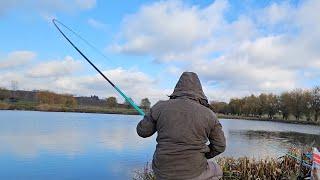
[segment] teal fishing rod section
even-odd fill
[[[68,38],[60,28],[58,25],[58,24],[64,27],[74,34],[78,37],[82,39],[84,42],[88,44],[88,41],[84,40],[79,34],[75,33],[72,29],[65,25],[61,22],[55,19],[52,19],[52,21],[54,25],[62,35],[71,45],[91,66],[110,84],[130,105],[141,115],[143,116],[145,115],[144,111],[135,104],[131,98],[130,98],[118,87],[108,78],[91,62],[77,46]],[[89,46],[93,47],[90,43]]]

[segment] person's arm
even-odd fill
[[[139,122],[136,129],[137,133],[139,136],[144,138],[152,136],[156,131],[156,121],[153,119],[151,110],[150,109],[150,113],[146,114],[143,119]]]
[[[212,126],[210,132],[208,139],[209,137],[210,144],[207,146],[210,148],[210,152],[205,153],[205,157],[208,159],[210,159],[216,156],[225,151],[226,146],[226,142],[223,130],[222,131],[222,127],[215,115],[214,118],[213,128]]]

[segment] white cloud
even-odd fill
[[[123,27],[120,35],[126,42],[122,44],[116,44],[110,47],[113,50],[119,52],[133,54],[149,54],[161,59],[166,57],[170,58],[171,53],[182,52],[191,50],[195,48],[195,44],[201,44],[213,35],[213,31],[221,24],[223,20],[221,15],[227,5],[226,1],[218,0],[206,8],[202,9],[196,6],[189,6],[184,4],[180,1],[164,1],[155,3],[147,6],[143,6],[137,13],[126,17],[123,22]]]
[[[217,0],[207,6],[199,6],[187,4],[182,1],[161,1],[144,5],[135,13],[125,16],[122,22],[122,26],[116,40],[109,48],[114,51],[120,53],[150,56],[167,67],[161,73],[176,76],[184,70],[191,70],[199,73],[209,97],[226,100],[231,97],[247,95],[252,93],[267,92],[278,92],[304,86],[305,82],[319,78],[320,60],[320,24],[316,23],[319,18],[320,1],[314,0],[309,0],[293,5],[288,2],[275,2],[263,8],[238,14],[233,20],[229,20],[225,15],[232,3],[225,0]],[[82,95],[97,94],[104,97],[115,95],[115,91],[98,75],[72,76],[73,69],[54,68],[57,64],[43,65],[30,71],[28,77],[20,76],[13,74],[3,74],[0,78],[0,84],[12,77],[27,82],[32,82],[33,77],[44,77],[31,84],[36,88],[42,88]],[[153,102],[159,99],[164,99],[166,94],[170,94],[172,90],[160,88],[158,80],[138,70],[118,68],[110,70],[103,71],[129,95],[136,99],[140,99],[144,97],[150,97]],[[97,27],[104,26],[101,22],[90,18],[87,23]],[[60,74],[55,74],[59,70],[63,69]],[[58,77],[50,80],[49,76]],[[85,6],[80,7],[94,7],[89,5]],[[42,81],[47,83],[41,86]]]
[[[96,0],[71,0],[67,1],[63,0],[31,0],[24,4],[29,5],[36,5],[34,8],[41,11],[53,11],[51,12],[58,11],[67,11],[84,10],[93,8],[96,4]]]
[[[288,3],[290,2],[284,1],[283,2],[277,3],[273,3],[260,11],[258,11],[256,18],[259,20],[262,25],[282,25],[279,23],[287,23],[287,22],[292,20],[294,12],[297,10]]]
[[[26,64],[32,60],[36,57],[36,53],[29,51],[13,51],[15,52],[10,52],[7,56],[2,58],[0,56],[0,69],[7,68],[11,68],[19,66]]]
[[[104,29],[104,31],[107,27],[107,24],[104,23],[100,21],[93,18],[89,18],[88,21],[87,21],[90,26],[96,29]]]
[[[131,69],[127,70],[120,67],[119,68],[103,71],[104,74],[115,84],[129,96],[131,96],[138,104],[142,98],[148,97],[153,103],[160,99],[167,99],[166,95],[170,92],[168,90],[164,90],[157,87],[157,80],[151,78],[146,74],[136,70]],[[109,85],[107,81],[102,78],[99,74],[92,75],[77,77],[69,77],[61,78],[55,81],[54,85],[58,87],[63,91],[75,94],[82,94],[87,95],[94,94],[98,95],[102,97],[117,96],[120,102],[124,101],[122,97]]]
[[[308,0],[295,5],[288,2],[274,2],[262,9],[251,9],[251,11],[238,14],[235,20],[229,21],[225,15],[231,5],[226,1],[221,0],[213,2],[206,7],[187,5],[181,1],[163,1],[144,6],[137,12],[124,18],[123,26],[119,34],[121,38],[110,48],[115,51],[121,53],[145,55],[150,55],[155,59],[168,65],[167,71],[174,74],[185,69],[192,70],[199,73],[207,86],[209,94],[217,93],[224,97],[227,94],[231,96],[239,95],[239,96],[262,92],[278,92],[304,86],[310,77],[314,78],[319,75],[315,73],[320,69],[320,49],[318,45],[320,38],[320,26],[316,21],[320,16],[318,12],[320,2],[316,0]],[[175,61],[183,61],[185,65],[171,65]]]
[[[18,0],[2,0],[4,1],[0,1],[0,15],[7,12],[8,11],[15,7],[19,2]]]
[[[237,57],[230,56],[213,60],[210,62],[198,64],[195,66],[194,71],[198,72],[201,77],[210,83],[221,88],[236,90],[251,90],[252,92],[261,91],[278,92],[296,87],[296,81],[297,77],[295,73],[291,71],[274,66],[267,66],[258,68],[253,64],[248,63],[246,57],[241,58]],[[232,58],[240,58],[236,60]]]
[[[77,5],[78,4],[81,8],[86,9],[90,9],[95,7],[96,5],[96,0],[77,0],[75,1]]]
[[[30,70],[28,71],[27,75],[31,76],[32,77],[40,77],[38,78],[47,77],[52,77],[67,76],[76,71],[81,67],[79,66],[81,66],[79,61],[75,61],[72,57],[68,56],[62,60],[48,61],[37,65]]]
[[[100,74],[93,74],[81,75],[80,66],[80,62],[74,60],[72,57],[67,56],[64,60],[47,61],[47,62],[37,64],[28,71],[19,69],[14,71],[7,72],[3,72],[0,78],[0,87],[10,88],[12,80],[17,82],[18,89],[31,90],[48,90],[60,93],[67,93],[75,95],[84,96],[97,95],[103,98],[105,97],[114,96],[118,97],[118,102],[123,102],[124,100],[107,81],[102,78]],[[158,81],[146,74],[135,69],[125,69],[120,67],[103,71],[102,71],[108,78],[129,96],[133,98],[139,104],[141,99],[147,97],[154,103],[160,99],[167,99],[166,95],[170,93],[169,90],[161,89],[158,87]]]

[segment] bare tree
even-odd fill
[[[273,94],[268,94],[267,97],[267,105],[266,110],[268,114],[268,117],[272,119],[273,119],[275,114],[278,113],[279,109],[279,102],[277,96]]]
[[[280,103],[279,106],[280,104],[279,108],[282,115],[282,118],[286,120],[288,120],[288,119],[290,112],[290,108],[289,108],[291,100],[290,95],[288,92],[283,92],[285,93],[282,93],[279,99],[280,99]]]
[[[317,87],[314,87],[311,93],[312,102],[311,105],[312,109],[314,112],[314,121],[318,121],[318,118],[320,110],[320,86],[315,86]]]
[[[305,116],[308,122],[309,121],[311,120],[312,110],[312,95],[310,91],[309,90],[305,90],[303,93],[303,103],[302,101],[303,107],[303,113]]]
[[[144,98],[143,100],[142,98],[140,105],[142,108],[148,110],[146,109],[150,109],[151,103],[148,98]]]
[[[302,89],[296,89],[291,92],[290,93],[290,97],[291,101],[290,106],[289,106],[293,115],[295,116],[296,120],[299,120],[303,112],[305,104],[304,105],[303,98],[303,93]]]
[[[263,94],[260,94],[258,98],[259,98],[258,113],[258,114],[260,118],[263,114],[267,114],[266,108],[268,103],[268,98],[266,94],[262,93]]]

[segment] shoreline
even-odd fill
[[[255,117],[239,116],[227,115],[221,114],[217,114],[218,118],[221,119],[235,119],[253,121],[262,121],[273,122],[277,122],[293,124],[311,125],[315,125],[320,126],[320,122],[309,121],[301,120],[291,120],[277,119],[261,118]]]
[[[19,108],[0,108],[0,111],[4,110],[13,111],[26,111],[45,112],[59,112],[82,113],[103,114],[110,114],[129,115],[140,115],[133,109],[113,108],[105,109],[107,108],[102,109],[92,108],[75,108],[59,107],[41,108],[37,107],[29,108],[21,108],[17,107]]]
[[[102,109],[92,108],[71,108],[61,107],[57,107],[55,108],[26,108],[28,109],[22,108],[0,108],[0,112],[2,110],[17,111],[15,110],[22,111],[28,111],[49,112],[64,112],[79,113],[83,113],[104,114],[109,114],[130,115],[140,115],[133,109],[112,108],[106,109],[107,108]],[[239,120],[258,121],[277,122],[293,124],[312,125],[320,126],[320,122],[309,121],[299,120],[292,120],[274,119],[262,118],[254,117],[240,116],[228,115],[220,114],[216,114],[219,119],[234,119]]]

